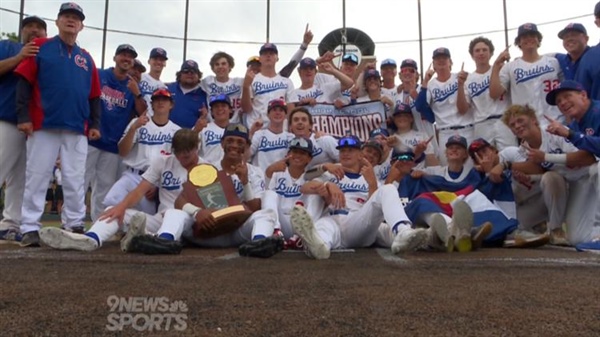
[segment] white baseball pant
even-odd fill
[[[118,180],[110,189],[103,202],[105,207],[115,206],[125,199],[128,193],[134,190],[142,180],[141,175],[130,170],[126,169]],[[142,199],[134,208],[148,214],[155,214],[157,210],[157,206],[155,201],[151,201],[144,197]]]
[[[277,210],[276,215],[276,229],[281,229],[284,236],[287,239],[291,238],[294,234],[291,223],[291,215],[289,212],[285,213],[280,213],[278,205],[280,199],[277,193],[272,190],[265,190],[261,199],[261,204],[263,209],[268,209]],[[322,216],[325,209],[325,202],[321,196],[314,194],[307,195],[302,195],[297,202],[303,203],[311,219],[318,219]]]
[[[589,177],[580,179],[569,183],[569,198],[567,206],[566,222],[567,226],[567,238],[572,245],[576,245],[580,243],[589,242],[600,237],[600,207],[597,206],[600,201],[600,176],[599,172],[600,168],[598,164],[590,165]]]
[[[567,189],[567,184],[562,175],[552,171],[548,171],[542,175],[540,183],[540,193],[532,196],[524,200],[517,203],[517,218],[519,222],[519,229],[531,231],[534,226],[542,222],[547,221],[547,229],[550,230],[558,228],[562,228],[562,225],[565,219],[568,196]],[[520,200],[519,196],[515,196],[515,199]]]
[[[104,220],[97,220],[86,233],[95,233],[99,240],[99,246],[102,246],[102,243],[110,239],[118,232],[120,227],[117,220],[108,221]],[[163,214],[159,213],[151,215],[146,213],[146,224],[145,222],[146,233],[153,234],[157,232],[163,221]],[[127,209],[124,216],[122,230],[127,233],[131,219],[135,214],[141,212],[136,209]]]
[[[21,222],[21,211],[25,186],[26,154],[26,138],[24,134],[19,132],[15,124],[0,120],[0,186],[5,182],[4,199],[4,209],[2,214],[3,218],[0,222],[0,230],[4,230],[10,228],[18,230]]]
[[[501,119],[498,118],[494,119],[487,119],[474,125],[474,139],[483,138],[500,151],[509,146],[518,146],[517,139],[510,129],[503,123]]]
[[[106,207],[103,202],[111,188],[119,178],[119,169],[121,158],[116,154],[101,150],[93,146],[88,145],[88,153],[86,161],[85,182],[84,186],[86,191],[89,185],[92,190],[90,204],[91,208],[90,212],[91,220],[96,221],[103,210]]]
[[[41,226],[40,220],[44,210],[46,190],[58,155],[60,154],[63,181],[64,203],[63,209],[64,225],[67,228],[82,226],[85,218],[85,201],[84,180],[85,162],[87,155],[87,138],[83,135],[63,130],[37,130],[27,139],[27,157],[25,191],[23,197],[21,232],[25,233],[39,230]]]

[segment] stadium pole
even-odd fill
[[[108,15],[109,7],[109,0],[105,0],[105,9],[104,13],[103,32],[102,45],[101,62],[101,68],[104,69],[105,61],[106,46],[107,30]]]
[[[420,62],[422,71],[420,73],[420,77],[421,83],[423,80],[423,74],[425,71],[425,67],[423,57],[423,45],[422,28],[421,1],[417,0],[418,10],[418,22],[419,40],[419,44]]]
[[[183,44],[184,42],[183,49],[183,61],[181,62],[185,62],[187,58],[187,50],[188,34],[188,30],[189,10],[189,0],[186,0],[185,14],[184,27],[184,39]]]

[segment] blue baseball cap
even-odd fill
[[[349,54],[345,54],[342,58],[342,62],[351,62],[355,64],[358,64],[359,62],[358,56],[357,55],[352,53],[347,53]]]
[[[316,62],[314,59],[307,57],[301,60],[299,65],[299,69],[314,68],[316,68]]]
[[[243,138],[247,141],[249,141],[249,132],[247,128],[243,125],[242,124],[232,123],[234,124],[230,124],[226,127],[222,137],[222,140],[229,136],[235,136]]]
[[[362,148],[370,147],[373,148],[379,152],[380,158],[380,160],[383,155],[383,149],[382,145],[378,142],[373,140],[370,140],[365,143],[364,144]]]
[[[307,138],[301,137],[296,137],[289,141],[289,150],[295,149],[304,151],[307,152],[312,158],[313,152],[313,145],[311,140]]]
[[[267,51],[272,51],[276,54],[278,54],[278,50],[276,45],[272,43],[265,43],[265,44],[261,46],[259,53],[259,55],[260,55]]]
[[[582,24],[578,23],[569,23],[565,28],[558,33],[558,37],[563,40],[564,35],[569,32],[574,31],[582,33],[587,36],[587,31],[586,29]]]
[[[232,106],[231,101],[228,95],[224,94],[218,94],[220,95],[216,95],[210,96],[209,102],[209,106],[212,108],[214,104],[219,103],[226,103],[231,108]]]
[[[85,16],[81,7],[77,4],[73,2],[66,2],[68,3],[63,3],[60,7],[58,15],[59,16],[65,13],[70,12],[75,14],[79,17],[81,21],[85,21]]]
[[[447,141],[445,146],[447,147],[451,145],[459,145],[467,149],[468,147],[466,138],[459,135],[452,135]]]
[[[397,66],[396,61],[388,58],[388,59],[383,60],[380,66],[380,69],[384,67],[385,66],[393,66],[395,69]]]
[[[21,28],[22,28],[31,23],[35,22],[40,24],[46,31],[47,27],[46,21],[37,16],[27,16],[29,17],[25,17],[21,22]]]
[[[518,45],[519,40],[522,35],[531,34],[536,34],[540,40],[542,39],[542,35],[541,34],[537,28],[537,25],[532,23],[526,23],[518,27],[518,33],[516,38],[515,39],[515,44]]]
[[[556,106],[556,97],[559,92],[564,91],[576,91],[580,92],[585,91],[585,88],[579,83],[573,80],[566,80],[558,84],[556,88],[549,92],[546,96],[546,102],[550,105]]]
[[[115,52],[115,55],[117,55],[124,52],[128,52],[131,53],[135,59],[138,55],[134,47],[128,44],[122,44],[118,46]]]
[[[370,78],[380,78],[380,72],[374,69],[368,69],[364,72],[364,76],[363,80],[365,81]]]
[[[149,58],[162,58],[166,60],[168,60],[167,54],[166,50],[163,49],[159,47],[156,47],[151,50]]]
[[[362,147],[362,143],[359,138],[353,135],[348,135],[339,139],[337,148],[336,149],[346,148],[350,148],[361,149]]]
[[[386,136],[384,137],[389,137],[390,134],[389,134],[388,130],[387,130],[383,128],[376,128],[369,133],[369,139],[375,138],[376,136],[381,135]]]
[[[439,56],[446,56],[450,58],[451,56],[449,49],[444,47],[441,47],[434,50],[432,58],[435,58]]]
[[[595,6],[594,10],[594,14],[596,17],[600,17],[600,2],[598,2]]]
[[[200,72],[199,69],[198,63],[193,60],[187,60],[185,61],[184,61],[180,69],[180,71],[192,70],[193,71],[198,73]]]
[[[404,60],[403,60],[400,67],[402,68],[409,67],[416,69],[418,69],[417,62],[412,59],[406,59]]]
[[[405,114],[410,114],[412,117],[412,110],[410,106],[410,105],[404,103],[400,103],[395,107],[394,111],[393,116],[396,116],[404,113]]]

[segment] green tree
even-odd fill
[[[18,36],[15,32],[8,33],[2,32],[0,34],[0,39],[6,39],[11,40],[15,42],[17,42],[19,41]]]

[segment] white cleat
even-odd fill
[[[291,212],[291,222],[294,232],[301,237],[307,255],[316,259],[328,259],[330,256],[330,250],[319,236],[312,220],[310,216],[304,207],[296,205]]]
[[[451,235],[455,237],[454,245],[457,251],[462,252],[468,252],[472,250],[471,231],[473,224],[473,212],[469,205],[464,200],[459,200],[453,203],[453,212],[451,230]]]
[[[40,239],[44,244],[55,249],[64,250],[92,251],[98,249],[98,242],[92,238],[82,234],[73,233],[56,227],[46,227],[39,230]]]
[[[137,213],[133,215],[130,221],[128,230],[124,237],[121,240],[121,249],[124,253],[130,251],[130,247],[133,237],[142,235],[146,234],[146,217],[145,213],[141,212],[137,212]]]
[[[440,214],[434,214],[432,218],[432,222],[428,231],[428,245],[435,250],[439,251],[452,252],[454,248],[454,239],[451,235],[445,220]]]
[[[393,254],[404,253],[414,251],[422,246],[427,243],[428,237],[428,230],[423,228],[419,228],[415,229],[410,228],[402,231],[396,235],[392,244],[391,249]]]

